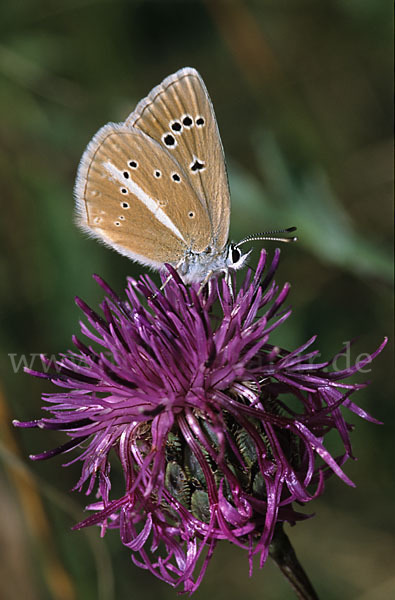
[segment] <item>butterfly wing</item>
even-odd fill
[[[211,242],[211,226],[208,214],[191,185],[189,175],[166,148],[137,128],[109,123],[96,134],[88,146],[81,160],[75,190],[77,206],[77,220],[80,227],[93,237],[97,238],[121,253],[144,264],[158,268],[167,262],[175,265],[184,258],[188,250],[201,253]]]
[[[197,195],[209,218],[211,228],[212,244],[220,251],[228,241],[230,213],[230,196],[223,150],[213,107],[204,83],[198,72],[192,68],[184,68],[166,78],[159,86],[154,88],[146,98],[141,101],[125,122],[127,126],[141,130],[162,145],[184,168]]]

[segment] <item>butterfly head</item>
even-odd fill
[[[230,269],[237,270],[243,267],[252,251],[252,249],[245,253],[243,253],[236,243],[229,243],[226,248],[225,261],[225,268]]]
[[[246,263],[253,249],[243,253],[240,247],[247,242],[270,240],[274,241],[289,242],[297,241],[296,236],[288,237],[277,237],[272,234],[285,233],[290,233],[295,231],[296,227],[291,227],[284,230],[279,230],[263,233],[253,234],[246,237],[237,243],[228,243],[221,254],[219,263],[216,269],[213,269],[213,274],[217,271],[237,270],[243,267]]]

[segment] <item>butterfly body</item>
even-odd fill
[[[196,253],[191,251],[187,252],[182,263],[178,268],[178,272],[186,283],[201,282],[221,272],[227,272],[231,269],[236,270],[242,267],[249,256],[250,252],[242,254],[233,244],[227,243],[219,253],[214,245],[208,246],[204,252]]]
[[[230,211],[230,197],[224,155],[213,108],[203,81],[195,69],[185,67],[167,78],[140,102],[123,124],[110,123],[101,128],[89,144],[80,162],[75,189],[78,225],[87,233],[129,258],[159,270],[167,263],[175,267],[185,282],[202,282],[221,271],[240,268],[248,256],[228,242]]]

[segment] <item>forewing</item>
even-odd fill
[[[88,146],[81,160],[75,190],[77,204],[78,224],[91,235],[106,243],[120,252],[144,264],[159,267],[166,262],[177,264],[190,248],[197,252],[203,251],[211,242],[209,218],[191,185],[187,174],[174,157],[160,144],[138,129],[110,123],[99,131]]]
[[[186,172],[196,193],[208,215],[211,226],[212,242],[220,251],[228,240],[230,209],[230,196],[223,150],[213,107],[204,83],[198,72],[191,68],[184,68],[167,78],[158,86],[154,88],[146,98],[141,101],[125,122],[129,127],[138,128],[154,139],[174,157]]]

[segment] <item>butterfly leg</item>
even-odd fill
[[[231,276],[229,269],[224,269],[223,271],[225,275],[225,281],[228,287],[229,291],[232,301],[234,301],[234,293]],[[202,282],[198,291],[198,295],[199,295],[207,284],[210,286],[210,282],[214,273],[214,271],[210,271]],[[209,286],[209,294],[211,290]]]
[[[172,278],[174,276],[171,274],[170,273],[160,288],[160,291],[163,291],[166,286]],[[177,264],[175,267],[175,269],[177,272],[180,266],[181,266],[185,259],[183,257]]]
[[[209,284],[210,280],[211,279],[214,272],[213,270],[209,271],[204,279],[201,284],[198,291],[198,295],[200,295],[206,285]]]
[[[162,291],[163,291],[166,286],[172,278],[172,274],[169,274],[165,281],[164,282],[160,287],[159,290]]]
[[[227,270],[224,270],[225,276],[225,280],[226,284],[228,287],[232,302],[235,300],[233,287],[232,282],[232,277],[229,269],[225,269]]]

